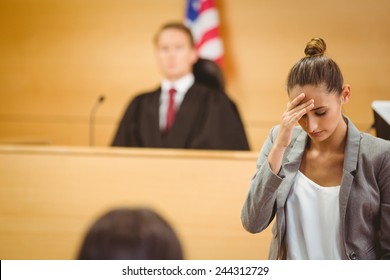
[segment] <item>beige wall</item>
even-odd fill
[[[22,141],[60,145],[88,145],[88,117],[92,106],[100,94],[105,94],[107,99],[97,113],[96,141],[99,146],[109,145],[117,124],[128,101],[134,94],[155,87],[159,82],[160,76],[154,60],[151,40],[154,33],[161,24],[169,20],[182,20],[185,0],[70,0],[66,1],[44,0],[1,0],[0,8],[0,142],[15,142]],[[352,101],[345,107],[345,111],[361,129],[366,129],[373,120],[370,104],[374,99],[390,99],[390,35],[389,0],[304,1],[218,0],[220,9],[226,53],[225,68],[228,81],[228,92],[239,106],[253,149],[258,150],[271,126],[277,123],[287,101],[284,87],[286,75],[292,64],[302,57],[305,44],[312,36],[322,36],[328,44],[328,54],[336,60],[344,73],[346,81],[352,85]]]

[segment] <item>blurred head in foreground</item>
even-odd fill
[[[84,239],[77,258],[80,260],[178,260],[183,259],[183,254],[180,242],[175,232],[165,219],[152,210],[144,208],[118,208],[110,211],[99,218],[91,227],[88,231]]]

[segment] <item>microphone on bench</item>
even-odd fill
[[[104,95],[100,95],[97,101],[92,108],[90,115],[90,128],[89,143],[92,148],[94,145],[94,140],[95,135],[94,134],[95,118],[96,112],[100,105],[100,104],[104,102],[105,98],[105,96]]]

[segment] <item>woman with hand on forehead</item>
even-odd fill
[[[307,45],[305,49],[306,56],[297,62],[290,71],[287,81],[287,89],[290,101],[282,117],[281,124],[273,128],[260,153],[257,163],[257,171],[251,182],[250,188],[242,210],[242,222],[245,229],[252,233],[262,232],[276,218],[272,228],[273,235],[269,255],[269,259],[390,259],[390,142],[359,131],[354,125],[342,112],[342,106],[349,101],[351,94],[350,85],[343,83],[343,76],[337,64],[330,58],[324,55],[326,44],[322,38],[314,38]]]

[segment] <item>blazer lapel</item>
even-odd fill
[[[287,156],[284,162],[283,167],[281,171],[280,176],[285,177],[285,178],[278,190],[277,201],[278,208],[284,207],[286,201],[292,185],[296,174],[299,168],[306,144],[307,134],[302,129],[297,130],[299,134],[294,144],[290,149],[290,151],[286,151]]]
[[[279,175],[285,178],[281,184],[278,189],[277,194],[277,207],[278,225],[281,232],[285,232],[286,223],[285,222],[285,205],[288,195],[290,191],[296,174],[299,168],[306,144],[307,138],[307,134],[301,128],[297,128],[293,131],[299,131],[294,133],[299,133],[294,144],[289,151],[285,151],[288,156],[284,159],[283,167]],[[279,237],[279,248],[282,248],[281,240],[285,237]],[[293,137],[294,140],[294,134]]]
[[[346,145],[344,154],[343,175],[340,189],[339,198],[339,206],[340,212],[341,226],[342,232],[345,232],[344,228],[346,212],[349,196],[354,178],[354,172],[356,171],[361,138],[361,134],[358,130],[347,117],[344,117],[348,124],[348,127]]]

